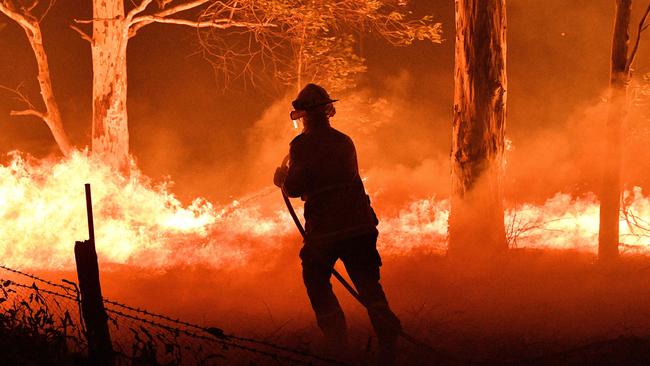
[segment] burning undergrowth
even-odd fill
[[[1,235],[9,244],[2,249],[14,265],[33,268],[59,268],[72,266],[71,244],[87,237],[84,201],[80,195],[80,186],[84,181],[92,184],[98,252],[102,261],[154,267],[175,264],[207,261],[216,265],[225,261],[242,260],[245,256],[245,244],[241,243],[243,236],[253,241],[257,237],[281,236],[288,231],[290,222],[272,217],[263,217],[256,207],[239,208],[237,202],[218,208],[203,199],[197,199],[187,206],[183,206],[168,189],[165,183],[155,185],[134,169],[128,178],[115,174],[103,164],[88,157],[86,153],[76,152],[70,158],[58,162],[34,161],[23,155],[14,154],[10,163],[2,168],[2,216],[7,224],[3,226]],[[240,243],[234,247],[227,244],[235,242]],[[185,250],[193,252],[189,257]],[[279,226],[282,221],[288,223]]]
[[[74,241],[86,239],[87,229],[82,183],[88,182],[92,185],[96,227],[97,249],[102,262],[158,269],[190,265],[205,265],[216,268],[241,266],[251,261],[273,257],[289,248],[295,251],[300,240],[275,188],[270,187],[225,205],[216,205],[200,197],[184,206],[169,189],[170,182],[154,183],[134,167],[128,179],[115,173],[83,152],[76,152],[70,158],[58,161],[37,161],[24,154],[13,153],[6,165],[0,166],[0,216],[5,224],[0,229],[0,252],[10,265],[22,268],[69,269],[74,266],[72,251]],[[511,205],[506,214],[506,226],[511,247],[571,249],[587,252],[596,252],[598,221],[598,203],[596,197],[590,194],[575,198],[568,194],[559,193],[542,204]],[[412,253],[445,253],[449,200],[433,197],[421,197],[407,201],[399,208],[383,208],[380,200],[376,206],[381,220],[379,245],[384,256],[403,256]],[[645,254],[650,252],[649,224],[642,218],[650,216],[650,200],[639,187],[625,193],[625,211],[620,225],[624,251]],[[381,192],[370,189],[371,197],[381,196]]]

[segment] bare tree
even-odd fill
[[[453,255],[466,255],[472,253],[492,253],[505,251],[507,247],[505,233],[501,183],[503,171],[504,139],[506,116],[506,0],[456,0],[456,42],[454,114],[451,157],[452,195],[449,223],[449,253]]]
[[[358,39],[368,34],[383,38],[394,46],[408,46],[416,40],[426,40],[436,43],[441,43],[441,24],[434,21],[430,15],[418,18],[411,15],[406,0],[400,2],[364,0],[304,1],[296,0],[283,0],[289,11],[283,23],[283,33],[290,47],[289,58],[278,74],[279,78],[287,84],[299,88],[306,82],[315,82],[322,83],[330,90],[344,90],[355,86],[354,75],[366,71],[365,60],[357,50]]]
[[[290,0],[230,0],[226,1],[204,0],[159,1],[143,0],[126,13],[123,0],[93,0],[93,20],[76,22],[93,24],[92,37],[74,27],[83,37],[91,42],[93,58],[93,151],[113,166],[123,169],[128,166],[128,138],[126,96],[127,87],[126,52],[128,42],[142,27],[155,23],[189,26],[199,30],[200,40],[206,53],[227,78],[232,75],[253,74],[255,59],[272,66],[272,74],[281,75],[283,50],[300,42],[301,52],[297,52],[299,81],[306,74],[313,73],[313,65],[318,64],[320,70],[330,70],[319,77],[329,79],[335,75],[349,75],[366,69],[359,65],[359,58],[352,55],[349,34],[341,35],[342,29],[374,31],[396,44],[408,44],[415,39],[426,39],[440,41],[440,25],[432,22],[430,17],[412,21],[406,19],[407,14],[387,5],[385,1],[355,0],[340,0],[333,2]]]
[[[650,4],[647,8],[639,24],[637,35],[632,51],[628,52],[630,18],[631,18],[632,0],[616,0],[616,9],[612,45],[609,91],[609,109],[607,118],[606,131],[604,170],[600,196],[599,256],[599,260],[610,260],[618,258],[620,210],[621,183],[622,147],[622,134],[623,126],[627,113],[627,96],[630,77],[630,68],[634,61],[639,46],[641,34],[647,27],[645,23],[650,11]]]
[[[68,155],[73,148],[64,130],[60,110],[55,97],[52,85],[48,61],[44,46],[40,24],[54,3],[54,0],[43,2],[36,0],[26,2],[18,0],[0,0],[0,12],[14,21],[23,29],[35,56],[37,67],[37,78],[44,107],[44,110],[40,110],[30,102],[29,98],[18,89],[10,90],[26,105],[26,109],[18,111],[11,111],[12,116],[34,116],[44,121],[50,130],[59,148],[64,155]]]
[[[93,0],[93,19],[77,20],[70,27],[92,46],[93,82],[92,152],[116,169],[125,172],[129,169],[129,143],[127,102],[127,42],[145,26],[156,23],[186,26],[196,30],[206,55],[227,78],[256,73],[271,75],[276,80],[283,75],[294,75],[293,82],[328,80],[337,85],[353,85],[350,76],[366,70],[363,60],[353,49],[355,41],[354,34],[362,32],[372,32],[385,38],[393,44],[406,45],[418,39],[440,42],[440,24],[433,23],[431,17],[410,20],[404,0],[393,6],[389,0],[341,0],[331,1],[281,0],[141,0],[135,3],[122,0]],[[39,79],[48,113],[41,113],[32,108],[16,113],[37,115],[47,122],[65,154],[71,149],[60,124],[60,116],[52,90],[40,33],[39,20],[30,14],[38,3],[26,8],[9,2],[23,0],[2,0],[2,10],[23,27],[34,48],[39,67]]]
[[[181,25],[196,28],[213,28],[217,29],[242,28],[253,30],[267,26],[265,17],[256,17],[251,21],[241,21],[237,14],[245,11],[249,15],[254,14],[256,1],[216,1],[210,0],[162,1],[142,0],[126,12],[123,0],[93,0],[93,18],[89,20],[74,20],[78,24],[92,24],[92,37],[74,24],[72,28],[91,44],[93,64],[93,98],[92,147],[93,153],[115,168],[127,172],[129,165],[129,142],[127,104],[127,47],[129,39],[135,36],[141,28],[154,23]],[[229,9],[228,16],[200,21],[197,11],[206,11],[211,5]]]

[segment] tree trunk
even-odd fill
[[[93,0],[93,34],[92,51],[93,73],[93,110],[92,133],[92,149],[94,154],[102,159],[114,168],[124,172],[128,170],[129,164],[129,141],[126,100],[127,96],[127,75],[126,54],[128,38],[128,28],[125,21],[123,0]]]
[[[629,28],[632,0],[616,0],[616,7],[615,23],[613,35],[609,92],[609,108],[606,129],[604,171],[600,199],[599,255],[599,260],[611,260],[618,257],[620,209],[621,171],[621,165],[622,155],[621,150],[622,128],[627,112],[626,101],[629,76],[628,63],[628,56]]]
[[[68,156],[72,150],[72,146],[64,130],[60,111],[53,91],[48,61],[43,42],[42,34],[38,18],[34,16],[30,13],[31,9],[21,8],[19,12],[11,3],[5,2],[0,2],[0,12],[16,22],[24,31],[33,51],[37,65],[37,78],[43,102],[45,106],[45,112],[40,112],[24,97],[17,91],[16,91],[24,100],[28,105],[28,109],[21,111],[12,111],[11,114],[17,116],[35,116],[41,119],[46,123],[63,155]]]
[[[46,110],[45,117],[45,122],[49,128],[57,144],[64,156],[68,156],[72,150],[72,146],[65,132],[63,127],[61,114],[53,92],[48,62],[44,47],[40,27],[37,23],[33,30],[27,30],[29,41],[34,53],[37,62],[38,72],[37,78],[39,83],[40,90]]]
[[[306,32],[307,25],[305,20],[303,18],[302,30],[299,47],[297,52],[296,59],[297,59],[296,72],[297,80],[296,78],[297,89],[296,94],[300,92],[304,86],[303,85],[303,80],[302,75],[303,77],[304,58],[304,54],[303,56],[304,51]]]
[[[506,0],[456,0],[455,93],[451,160],[452,190],[451,209],[449,221],[449,255],[489,255],[506,251],[504,220],[501,184],[504,165],[504,138],[506,115]]]

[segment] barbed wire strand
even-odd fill
[[[261,350],[214,337],[210,337],[194,333],[182,328],[174,327],[143,318],[128,314],[112,309],[106,309],[107,312],[123,317],[135,320],[173,332],[181,333],[193,338],[205,340],[218,343],[221,345],[228,347],[236,348],[278,360],[282,360],[297,364],[303,364],[306,362],[291,357]]]
[[[18,270],[2,265],[0,265],[0,269],[1,269],[23,276],[33,279],[37,281],[45,283],[54,287],[56,287],[64,289],[67,291],[73,291],[77,290],[74,287],[62,285],[39,277],[35,275]]]
[[[64,298],[72,301],[77,302],[77,298],[73,296],[66,294],[64,294],[49,290],[38,287],[35,284],[29,285],[22,284],[11,280],[6,280],[12,282],[7,286],[12,286],[12,285],[17,287],[29,289],[45,293],[62,298]]]
[[[104,298],[105,303],[156,318],[187,327],[203,331],[215,337],[224,337],[230,339],[256,344],[279,350],[284,352],[291,353],[305,357],[315,359],[323,362],[335,364],[344,364],[341,361],[318,355],[302,350],[252,338],[238,336],[233,334],[227,334],[220,329],[215,327],[206,327],[181,320],[177,318],[175,319],[165,315],[151,312],[145,309],[136,308],[128,305]]]
[[[346,365],[341,361],[326,357],[317,355],[306,351],[265,341],[247,337],[243,337],[232,334],[227,334],[220,329],[215,327],[205,327],[161,314],[138,308],[105,298],[104,303],[126,309],[130,311],[161,319],[173,323],[205,332],[212,336],[206,339],[214,339],[220,341],[225,341],[222,338],[255,344],[266,347],[331,364]],[[75,292],[78,296],[58,293],[54,291],[38,288],[39,291],[77,302],[79,302],[78,291],[76,287],[62,285],[39,277],[35,275],[18,270],[2,265],[0,265],[0,269],[33,279],[40,282],[69,291]],[[133,318],[154,325],[158,325],[158,323],[139,317],[131,317]],[[13,281],[11,282],[19,287],[34,289],[33,286],[24,285]],[[244,346],[238,344],[236,347],[254,352],[251,350],[260,351],[250,347]],[[110,309],[105,309],[107,310],[117,314],[116,310]],[[270,355],[274,353],[266,352]]]
[[[257,354],[274,359],[287,361],[296,364],[304,364],[304,361],[278,354],[260,350],[213,337],[209,337],[197,334],[181,328],[173,327],[147,319],[128,314],[112,309],[107,308],[106,311],[128,319],[136,320],[140,322],[161,328],[171,332],[176,332],[184,334],[193,338],[216,342],[222,345],[243,350]],[[9,280],[11,283],[6,286],[14,286],[31,290],[38,291],[77,302],[76,298],[70,295],[64,294],[49,290],[36,287],[34,284],[28,285]]]

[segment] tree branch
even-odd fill
[[[0,85],[0,89],[4,90],[15,95],[15,99],[16,99],[26,104],[28,109],[36,109],[27,96],[23,93],[20,90],[23,84],[21,82],[15,89],[2,85]]]
[[[180,4],[161,11],[151,15],[140,16],[136,17],[131,17],[127,19],[130,28],[129,31],[129,37],[133,37],[137,32],[140,28],[157,21],[151,20],[151,17],[162,18],[170,16],[178,13],[196,8],[206,3],[211,0],[195,0],[189,2]]]
[[[171,24],[184,25],[199,28],[209,28],[226,29],[235,27],[236,28],[251,28],[270,27],[274,27],[274,24],[262,24],[251,22],[207,21],[198,21],[176,18],[172,18],[152,16],[142,16],[142,22],[150,22]]]
[[[35,30],[32,22],[25,14],[21,14],[11,7],[10,7],[8,2],[0,0],[0,12],[1,12],[16,22],[22,27],[31,31]]]
[[[649,27],[644,25],[650,12],[650,5],[648,5],[644,14],[641,19],[640,23],[639,23],[637,35],[633,49],[628,59],[628,63],[626,65],[626,70],[628,73],[637,53],[641,37],[643,31]]]
[[[12,116],[33,116],[37,117],[41,119],[47,124],[48,122],[47,116],[43,113],[33,109],[26,109],[28,110],[16,111],[11,111],[10,114]]]
[[[137,6],[130,11],[128,13],[126,19],[127,19],[127,23],[130,23],[135,16],[143,12],[153,1],[154,0],[142,0],[142,2]]]
[[[4,90],[13,94],[16,96],[16,99],[24,103],[27,107],[27,109],[20,111],[10,111],[10,116],[35,116],[41,119],[49,125],[47,114],[39,111],[36,108],[31,102],[27,96],[20,91],[22,84],[22,82],[17,88],[13,89],[4,85],[0,85],[0,89]]]
[[[83,39],[87,41],[92,44],[93,44],[93,39],[87,34],[79,28],[76,26],[72,24],[70,24],[70,28],[77,32],[81,37]]]
[[[31,11],[35,9],[38,5],[38,1],[36,0],[27,8],[27,12],[30,13],[31,13]]]
[[[39,18],[39,22],[43,20],[49,12],[54,5],[56,1],[57,0],[49,0],[48,5],[46,9],[43,13]],[[37,3],[36,1],[35,3]]]
[[[153,15],[164,17],[188,10],[190,10],[200,6],[208,2],[210,0],[195,0],[189,2],[180,4],[169,8],[159,12]]]
[[[241,28],[249,28],[274,27],[277,25],[270,23],[240,22],[234,22],[225,19],[222,21],[197,21],[177,18],[159,17],[152,15],[147,15],[145,16],[141,16],[137,18],[137,22],[129,30],[129,37],[133,37],[139,29],[146,25],[153,23],[159,23],[180,25],[189,26],[195,28],[213,28],[218,29]]]

